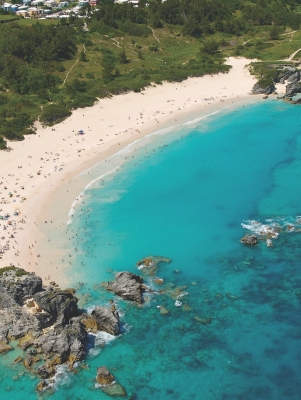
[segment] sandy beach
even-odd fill
[[[83,177],[78,177],[80,172],[107,158],[141,137],[167,126],[176,125],[186,116],[195,112],[205,112],[213,107],[221,109],[228,104],[246,101],[252,98],[249,94],[255,81],[245,67],[251,61],[241,58],[229,58],[227,63],[233,65],[229,73],[190,79],[180,83],[166,83],[148,88],[140,93],[130,93],[99,100],[93,107],[76,110],[68,119],[52,127],[43,128],[37,123],[37,134],[27,136],[24,141],[7,143],[13,150],[1,152],[0,215],[8,217],[0,222],[0,241],[2,255],[0,267],[15,265],[36,273],[45,279],[54,280],[61,284],[65,283],[62,268],[58,263],[60,256],[58,246],[54,241],[56,229],[64,228],[69,218],[68,213],[73,202],[89,181],[88,173]],[[84,131],[85,135],[77,135],[80,129]]]

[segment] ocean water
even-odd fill
[[[70,246],[66,254],[71,264],[66,271],[71,286],[76,286],[81,307],[89,311],[96,305],[108,305],[108,299],[115,299],[122,321],[122,334],[116,338],[103,334],[89,337],[87,358],[73,374],[61,366],[52,389],[38,396],[34,390],[38,380],[20,366],[11,363],[18,354],[18,349],[0,357],[0,397],[4,399],[42,398],[65,399],[109,399],[100,388],[95,386],[96,367],[106,365],[133,400],[190,399],[218,400],[301,399],[301,322],[300,318],[301,280],[300,258],[301,254],[301,128],[299,107],[276,101],[265,101],[233,107],[198,122],[178,128],[166,135],[162,131],[136,144],[137,150],[130,149],[94,168],[90,176],[99,177],[83,194],[77,203],[68,228]],[[141,307],[119,299],[104,290],[100,282],[112,280],[115,272],[125,270],[140,273],[154,292],[146,294],[145,302]],[[172,262],[159,264],[158,271],[138,270],[136,262],[150,255],[170,258]],[[241,237],[255,231],[261,240],[253,248],[240,243]],[[154,281],[159,277],[165,281],[160,285]],[[272,240],[273,247],[267,246],[266,239]],[[174,303],[177,299],[182,303],[178,308]]]

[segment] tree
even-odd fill
[[[138,49],[137,54],[138,54],[138,58],[142,60],[143,58],[143,57],[142,53],[140,49]]]
[[[46,123],[44,124],[52,125],[62,120],[68,116],[72,114],[71,113],[66,107],[61,104],[52,104],[45,106],[42,114],[40,118],[41,122]]]
[[[80,61],[85,62],[87,61],[87,58],[85,53],[82,49],[82,51],[80,51]]]
[[[277,26],[273,25],[272,26],[269,33],[269,38],[272,40],[278,40],[279,38],[279,30]]]
[[[125,49],[123,46],[121,53],[119,55],[119,61],[121,64],[125,64],[129,62],[129,59],[128,61],[126,54]]]
[[[114,71],[117,60],[112,51],[107,49],[103,49],[102,52],[103,56],[102,57],[101,64],[103,68],[103,77],[105,82],[109,82],[110,81],[114,78],[113,75],[113,71]]]
[[[219,45],[217,41],[209,38],[209,39],[204,40],[201,47],[201,52],[209,54],[217,53],[216,52],[218,49]]]

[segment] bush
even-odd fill
[[[86,74],[86,78],[89,79],[95,79],[95,77],[94,73],[88,72]]]
[[[58,72],[65,72],[66,70],[66,69],[63,64],[59,63],[57,66],[57,68],[56,68]]]
[[[96,98],[88,95],[86,94],[79,93],[74,97],[72,99],[72,103],[71,101],[70,105],[72,108],[73,109],[89,107],[93,105],[96,100]]]
[[[63,120],[67,117],[71,115],[71,111],[61,104],[51,104],[44,107],[40,120],[43,123],[47,125],[52,125],[59,122]]]
[[[159,51],[159,49],[157,45],[155,44],[151,44],[153,45],[149,45],[148,49],[153,52],[155,52]]]
[[[211,54],[215,53],[218,49],[219,46],[217,41],[213,40],[215,39],[207,39],[203,41],[201,48],[201,52],[209,54]]]
[[[4,272],[11,271],[15,271],[17,277],[24,275],[29,275],[29,272],[25,271],[26,270],[19,268],[14,267],[16,266],[8,266],[0,269],[0,276],[3,275]]]

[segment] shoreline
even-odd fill
[[[1,246],[9,239],[10,250],[5,252],[1,260],[1,267],[13,264],[50,280],[54,280],[63,285],[67,284],[64,265],[58,265],[61,254],[57,246],[69,243],[53,243],[54,237],[63,237],[58,228],[64,228],[68,220],[68,215],[71,205],[91,180],[89,176],[89,170],[98,163],[107,159],[141,138],[174,125],[179,126],[191,123],[191,119],[185,122],[188,117],[194,114],[199,116],[203,113],[208,116],[208,111],[245,101],[257,97],[248,95],[255,80],[244,67],[252,61],[232,58],[227,61],[233,66],[229,73],[189,79],[180,83],[165,83],[159,87],[151,87],[140,93],[129,93],[101,100],[92,107],[75,110],[69,118],[51,128],[38,127],[36,135],[26,137],[23,142],[8,143],[13,148],[13,152],[3,152],[1,169],[2,173],[1,196],[10,203],[1,204],[1,215],[10,214],[10,220],[16,220],[15,230],[11,229],[14,223],[5,230],[5,240],[1,240]],[[84,129],[86,135],[80,136],[74,135],[80,129]],[[11,216],[18,208],[21,213],[17,216]],[[27,198],[24,202],[20,201],[22,195]],[[7,225],[8,221],[1,221],[1,225]],[[14,189],[21,186],[25,189]],[[13,197],[8,196],[9,191]],[[27,224],[22,223],[22,218]]]

